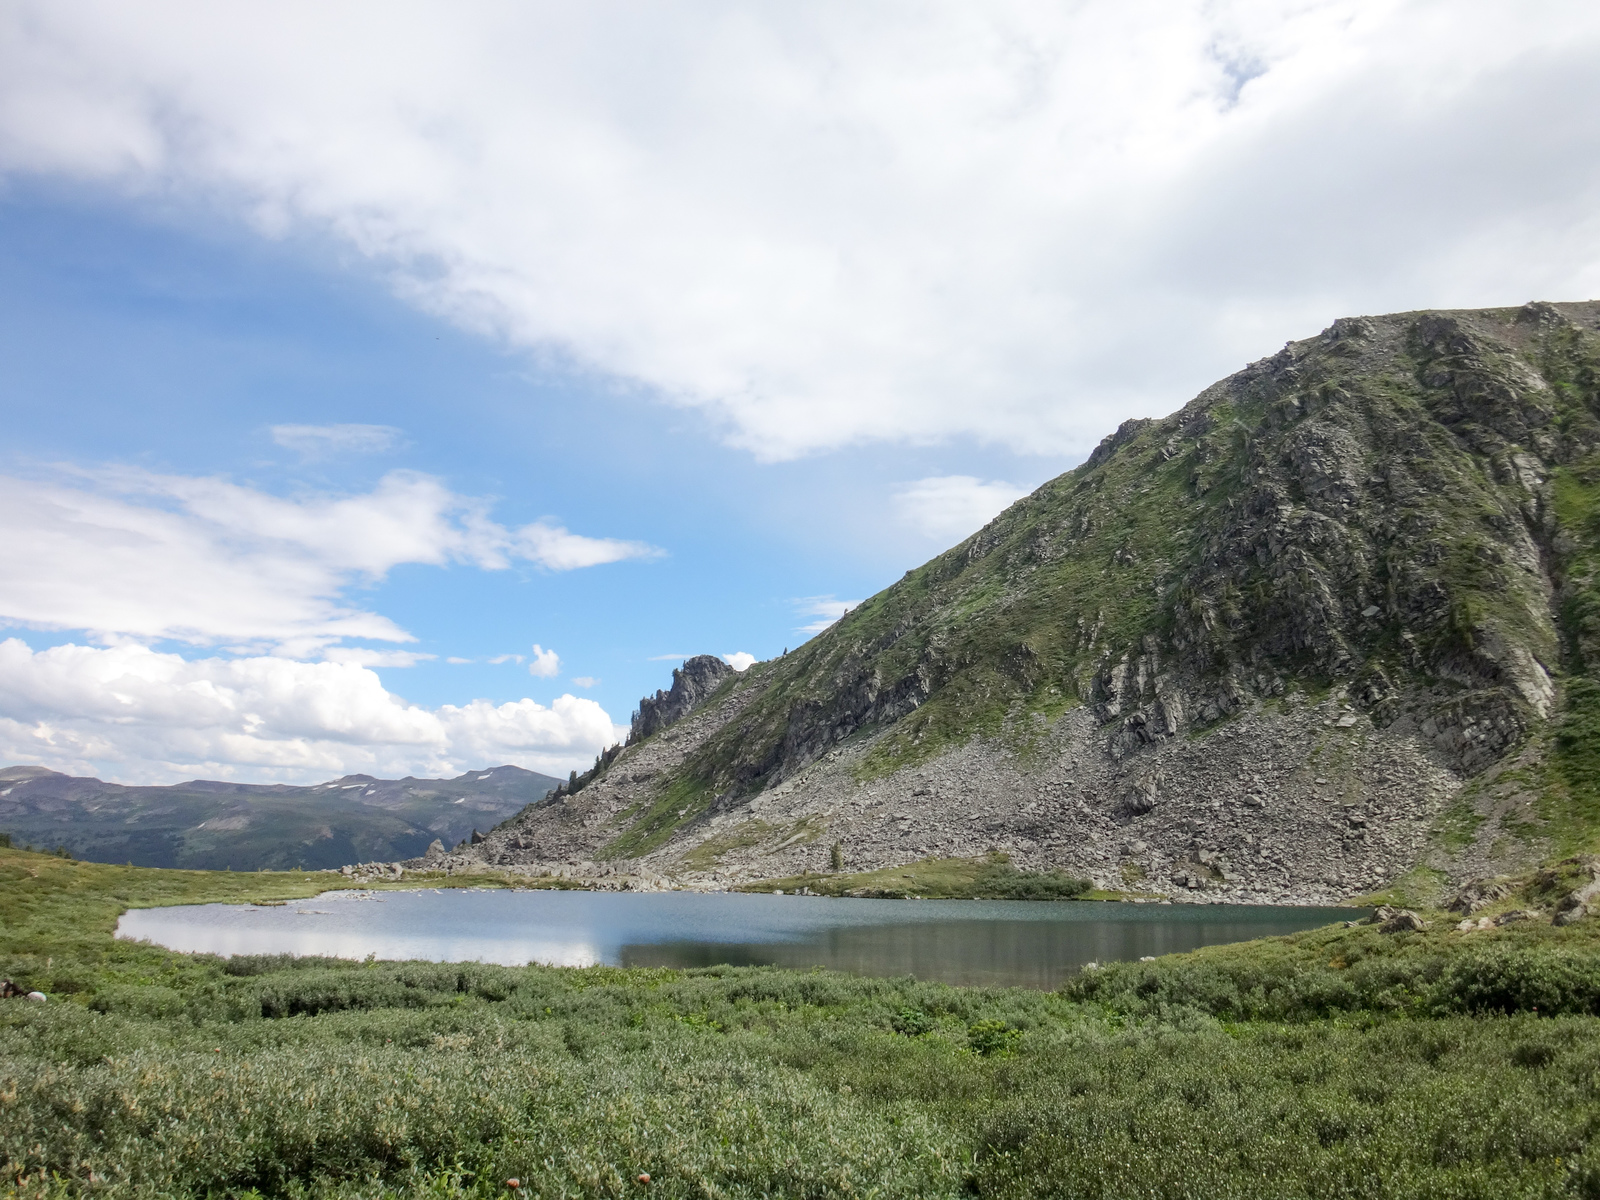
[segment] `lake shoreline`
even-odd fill
[[[1600,1011],[1600,922],[1519,922],[1461,934],[1446,913],[1424,907],[1418,932],[1347,923],[1082,972],[1053,992],[753,966],[563,968],[190,954],[112,936],[122,913],[258,902],[258,914],[338,908],[344,880],[297,872],[251,875],[113,867],[0,849],[0,976],[50,995],[48,1004],[0,1001],[0,1169],[39,1196],[250,1195],[489,1200],[514,1177],[527,1195],[624,1195],[615,1168],[650,1176],[655,1195],[810,1195],[961,1196],[1303,1195],[1541,1197],[1584,1193],[1600,1166],[1589,1149],[1600,1108],[1593,1084]],[[1012,904],[1021,914],[1196,918],[1227,914],[1227,907]],[[440,905],[529,897],[480,880],[437,881]],[[1503,907],[1550,908],[1552,888],[1541,876],[1519,882]],[[676,903],[685,897],[545,893],[568,904]],[[854,902],[743,896],[780,916]],[[423,881],[367,890],[366,912],[387,912]],[[910,918],[938,907],[866,902]]]
[[[954,985],[1055,989],[1091,964],[1137,960],[1345,922],[1353,910],[1332,907],[1173,905],[941,898],[910,905],[884,898],[685,891],[645,894],[524,887],[325,889],[315,900],[204,904],[130,910],[119,918],[115,935],[183,952],[235,957],[282,955],[348,960],[475,962],[514,966],[694,968],[724,965],[831,969],[874,978],[907,976]]]

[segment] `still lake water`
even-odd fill
[[[726,893],[634,893],[430,889],[412,892],[331,892],[278,907],[214,904],[131,910],[120,919],[116,936],[153,942],[174,950],[219,954],[280,954],[525,964],[687,967],[719,964],[823,967],[876,976],[908,975],[954,984],[1054,988],[1090,961],[1128,960],[1312,928],[1359,915],[1350,908],[946,900],[874,900]]]

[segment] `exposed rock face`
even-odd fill
[[[628,748],[599,767],[580,793],[534,807],[488,836],[486,862],[638,858],[685,877],[730,880],[824,869],[835,840],[852,870],[999,847],[1023,866],[1068,869],[1110,885],[1229,899],[1330,899],[1370,890],[1424,860],[1459,879],[1521,869],[1548,854],[1549,811],[1532,802],[1581,700],[1600,712],[1600,689],[1587,681],[1600,649],[1600,303],[1346,319],[1218,383],[1169,418],[1126,422],[1081,465],[1018,502],[978,533],[864,603],[798,651],[746,671],[716,702],[667,727],[731,673],[716,659],[690,660],[668,691],[642,703]],[[1577,800],[1590,783],[1574,774],[1554,792]],[[703,661],[718,673],[700,682],[688,670]]]
[[[654,696],[642,698],[638,710],[633,714],[630,734],[626,744],[631,746],[676,723],[711,695],[726,680],[735,674],[734,669],[722,660],[710,655],[700,655],[687,659],[681,668],[674,668],[671,690],[656,692]]]

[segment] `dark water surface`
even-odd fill
[[[131,910],[120,919],[118,937],[147,940],[175,950],[226,955],[283,953],[340,957],[560,965],[687,966],[766,964],[800,968],[819,966],[867,975],[907,975],[950,983],[1053,988],[1090,961],[1127,960],[1312,928],[1358,915],[1349,908],[943,900],[875,900],[723,893],[635,893],[430,889],[412,892],[334,892],[277,907],[215,904]]]

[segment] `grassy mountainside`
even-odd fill
[[[1518,792],[1531,822],[1563,852],[1592,846],[1600,827],[1600,687],[1592,677],[1600,649],[1600,304],[1537,304],[1505,309],[1349,318],[1213,386],[1169,418],[1127,422],[1083,464],[1015,504],[981,531],[864,603],[802,648],[724,684],[724,695],[745,695],[726,724],[655,782],[656,803],[636,808],[611,852],[647,850],[719,804],[761,793],[852,739],[877,738],[855,771],[861,780],[892,775],[977,738],[999,738],[1021,710],[1048,720],[1077,705],[1093,713],[1105,753],[1120,764],[1296,689],[1314,698],[1335,687],[1376,730],[1404,721],[1429,754],[1466,778],[1505,766],[1512,752],[1537,751],[1499,786]]]
[[[435,838],[452,847],[476,828],[486,830],[540,798],[561,781],[511,765],[444,780],[379,780],[363,774],[309,787],[195,781],[166,787],[131,787],[27,767],[0,769],[0,829],[17,844],[64,850],[78,859],[146,866],[244,870],[336,867],[348,863],[407,859],[421,855]]]
[[[1462,935],[1437,915],[1428,931],[1393,934],[1346,926],[1105,969],[1056,993],[978,989],[775,969],[623,970],[187,956],[109,937],[126,905],[303,896],[332,881],[293,874],[204,874],[85,864],[0,849],[0,975],[51,994],[46,1004],[0,999],[0,1191],[24,1197],[488,1197],[508,1195],[508,1178],[529,1196],[1096,1197],[1346,1197],[1382,1200],[1595,1196],[1600,1180],[1592,1136],[1600,1115],[1600,968],[1595,921],[1559,928],[1529,921]],[[1545,902],[1532,894],[1506,896],[1504,905]]]

